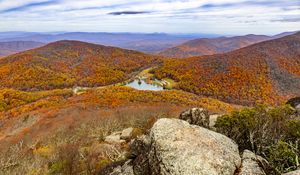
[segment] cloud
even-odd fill
[[[300,22],[300,17],[298,18],[286,18],[282,19],[270,20],[273,22]]]
[[[117,12],[111,12],[107,14],[112,15],[117,15],[115,16],[122,15],[130,15],[145,14],[149,13],[151,12],[143,11],[121,11]]]
[[[212,33],[267,33],[277,33],[286,30],[300,29],[299,19],[300,13],[300,0],[214,0],[105,0],[6,0],[0,0],[0,31],[15,30],[44,31],[110,31],[133,32],[177,32],[184,33],[186,32],[199,33],[207,32]]]
[[[56,1],[52,0],[47,0],[49,1],[37,2],[33,2],[26,4],[10,8],[8,8],[4,10],[0,11],[1,13],[14,12],[21,11],[34,7],[45,6],[53,4],[55,4]]]

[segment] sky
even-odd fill
[[[173,33],[196,33],[219,34],[275,34],[287,31],[293,31],[300,30],[300,0],[0,0],[0,31],[17,31],[50,32],[62,31],[71,32],[117,32],[150,33],[154,32]]]

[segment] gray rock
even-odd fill
[[[121,139],[126,140],[130,140],[132,138],[133,132],[134,129],[131,127],[130,128],[124,129],[121,134]]]
[[[130,158],[134,158],[133,165],[135,175],[146,175],[150,174],[150,169],[148,155],[150,149],[151,143],[150,137],[146,135],[143,135],[133,140],[130,145],[130,154],[131,152]]]
[[[187,121],[190,124],[201,126],[207,128],[209,127],[209,115],[207,110],[202,108],[193,108],[188,110],[187,110],[183,112],[180,114],[179,119]]]
[[[131,157],[137,157],[137,156],[146,152],[150,149],[151,141],[149,136],[147,135],[143,135],[141,136],[140,136],[135,139],[130,143],[130,147]]]
[[[210,115],[209,118],[209,129],[216,130],[215,126],[217,119],[221,116],[223,115],[217,114],[212,114],[214,115]]]
[[[135,175],[133,171],[133,168],[131,164],[132,162],[132,160],[130,160],[126,161],[122,166],[119,166],[113,169],[114,170],[110,173],[108,174],[113,175]]]
[[[282,174],[285,175],[300,175],[300,170],[295,170],[297,171],[293,171],[288,173]]]
[[[238,175],[266,175],[262,168],[259,166],[257,157],[256,156],[254,153],[248,150],[246,150],[243,152],[242,161],[242,167],[241,165],[240,171]]]
[[[298,104],[295,108],[298,114],[299,116],[300,114],[300,104]]]
[[[125,140],[121,139],[121,133],[119,132],[115,132],[117,133],[114,133],[110,135],[105,137],[105,142],[110,143],[122,143],[127,142]]]
[[[236,170],[241,164],[241,159],[239,155],[238,146],[229,138],[223,135],[195,125],[191,125],[183,120],[173,119],[160,119],[153,126],[150,133],[151,145],[149,155],[149,163],[152,175],[233,175]]]

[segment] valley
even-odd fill
[[[300,175],[300,0],[36,0],[0,0],[0,175]]]
[[[260,125],[257,116],[265,115],[271,118],[262,118],[266,123],[270,123],[267,128],[273,131],[277,121],[279,126],[285,125],[289,128],[294,127],[288,122],[294,122],[297,127],[296,112],[281,106],[290,98],[299,96],[299,50],[300,44],[299,33],[288,36],[255,44],[226,53],[186,58],[170,58],[124,49],[76,41],[59,41],[34,49],[14,54],[0,59],[0,163],[0,172],[7,174],[17,174],[17,172],[29,172],[37,175],[46,172],[69,172],[69,167],[77,173],[97,174],[105,172],[117,162],[137,159],[126,155],[130,153],[131,140],[118,140],[114,142],[107,141],[116,137],[115,132],[128,128],[134,128],[133,140],[146,135],[161,118],[178,118],[185,110],[197,107],[207,111],[211,122],[209,126],[211,130],[216,130],[238,142],[240,147],[251,148],[243,143],[244,139],[237,136],[235,132],[244,133],[243,128],[252,127],[242,122],[256,121],[255,125]],[[240,115],[248,117],[246,121],[239,119]],[[265,146],[260,140],[253,144]],[[272,109],[270,113],[262,106],[267,106]],[[282,135],[288,135],[290,131],[283,130]],[[269,152],[265,158],[272,161]],[[268,144],[276,145],[272,140]],[[288,117],[283,119],[276,115]],[[66,149],[71,152],[62,153]],[[258,134],[257,139],[262,139]]]

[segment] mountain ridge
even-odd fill
[[[106,46],[77,41],[64,40],[52,43],[37,49],[35,49],[19,53],[11,56],[5,57],[0,60],[0,77],[1,87],[13,88],[23,90],[31,90],[35,89],[39,90],[70,87],[78,85],[90,87],[108,85],[123,81],[128,78],[133,73],[144,67],[150,66],[160,61],[159,57],[145,54],[140,52],[113,47]]]
[[[40,47],[46,44],[38,42],[32,41],[8,41],[6,42],[0,42],[0,57],[4,57],[10,55],[27,50],[28,50]]]
[[[291,96],[300,95],[299,89],[300,85],[300,64],[299,60],[300,56],[300,31],[298,33],[281,38],[262,42],[243,48],[223,54],[219,54],[215,55],[171,60],[167,60],[162,67],[155,70],[154,72],[158,78],[162,78],[166,77],[171,78],[179,82],[179,88],[194,93],[213,97],[235,103],[245,104],[278,102]]]
[[[242,36],[225,37],[211,38],[201,38],[188,41],[182,44],[172,48],[169,48],[163,51],[158,53],[158,55],[165,56],[165,57],[182,58],[186,58],[196,56],[219,54],[220,54],[228,52],[255,44],[261,42],[269,40],[276,39],[286,36],[291,35],[297,33],[295,32],[285,32],[280,34],[272,36],[262,35],[258,35],[250,34]]]

